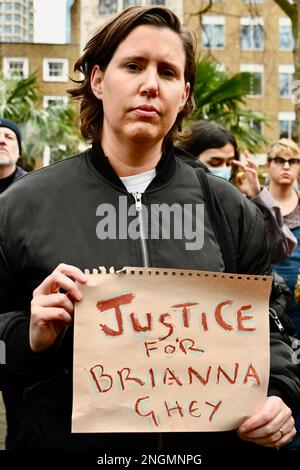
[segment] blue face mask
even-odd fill
[[[220,177],[226,179],[228,182],[231,176],[231,168],[230,166],[228,167],[208,167],[212,174],[213,174]]]

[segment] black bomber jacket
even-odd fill
[[[19,180],[0,197],[0,313],[12,312],[11,317],[2,328],[0,314],[0,339],[5,341],[7,348],[8,366],[11,376],[27,387],[26,398],[32,426],[33,417],[43,391],[49,395],[50,411],[49,418],[56,413],[60,431],[47,434],[53,423],[46,423],[47,445],[40,434],[33,439],[37,447],[98,449],[99,440],[86,434],[81,441],[78,435],[70,435],[69,426],[71,406],[71,383],[69,379],[72,360],[72,332],[70,327],[54,346],[44,353],[35,354],[31,351],[28,338],[29,310],[32,292],[59,263],[72,264],[82,269],[102,266],[120,268],[124,266],[142,266],[219,271],[225,271],[225,266],[219,241],[214,232],[213,214],[206,206],[206,202],[200,182],[202,176],[180,158],[183,151],[169,147],[156,167],[157,174],[142,196],[140,201],[127,193],[126,189],[110,165],[99,144],[95,143],[91,148],[80,154],[31,173]],[[229,256],[233,256],[238,273],[267,275],[271,274],[270,257],[265,243],[263,220],[259,209],[240,194],[238,190],[223,179],[207,174],[208,181],[223,211],[224,228],[230,241]],[[204,204],[204,244],[199,248],[187,251],[187,243],[193,243],[192,239],[151,239],[150,224],[144,241],[130,239],[120,236],[120,226],[105,239],[105,211],[112,211],[110,215],[117,220],[126,213],[130,224],[130,216],[126,212],[129,206],[141,204],[148,210],[155,204],[179,204],[180,208],[187,204]],[[295,412],[300,405],[300,384],[287,353],[279,353],[286,347],[278,335],[274,333],[270,347],[276,349],[275,362],[271,363],[269,394],[280,396]],[[279,292],[274,287],[271,300],[275,306],[282,305]],[[231,437],[236,445],[241,445],[241,440]],[[108,446],[113,447],[112,434]],[[145,440],[150,444],[153,434]],[[170,231],[175,232],[171,222]],[[123,435],[122,443],[127,442]]]

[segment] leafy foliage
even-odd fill
[[[39,89],[37,85],[37,78],[34,73],[27,78],[19,79],[6,79],[0,75],[0,117],[10,119],[19,124],[22,134],[22,159],[28,167],[33,167],[38,159],[42,158],[43,153],[45,146],[50,146],[51,154],[51,162],[65,157],[77,152],[79,146],[82,141],[79,133],[76,129],[76,111],[69,105],[53,105],[46,108],[42,108],[42,97]]]
[[[220,70],[217,63],[210,58],[202,58],[197,62],[196,74],[195,93],[196,108],[190,121],[195,121],[201,119],[209,119],[218,122],[233,133],[241,149],[247,148],[251,151],[258,151],[261,146],[268,143],[267,139],[258,132],[254,125],[269,120],[268,116],[261,113],[246,109],[246,98],[249,94],[253,83],[253,76],[247,72],[243,72],[228,76],[224,71]]]

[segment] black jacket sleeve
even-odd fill
[[[13,383],[30,383],[35,375],[43,376],[51,370],[53,362],[53,348],[51,348],[44,353],[36,354],[31,350],[29,342],[29,332],[30,310],[28,301],[24,299],[22,288],[22,279],[17,269],[17,264],[9,259],[9,251],[7,248],[7,235],[6,231],[9,224],[7,223],[7,209],[5,204],[0,197],[0,304],[0,339],[5,346],[5,363],[0,365],[0,389],[4,384]]]

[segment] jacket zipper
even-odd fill
[[[269,307],[269,314],[272,318],[274,322],[277,326],[280,332],[283,332],[285,329],[282,324],[279,318],[277,313],[273,308]]]
[[[149,267],[149,259],[147,247],[146,242],[142,212],[142,193],[138,192],[134,192],[136,193],[132,193],[135,200],[136,209],[138,213],[139,220],[140,226],[140,236],[142,251],[143,264],[145,268]],[[158,431],[158,449],[159,451],[163,449],[163,444],[162,433]]]
[[[149,257],[146,242],[144,226],[142,214],[142,193],[138,192],[134,192],[136,193],[132,193],[135,200],[135,204],[139,219],[140,229],[140,236],[142,252],[143,266],[144,267],[148,268],[149,266]]]

